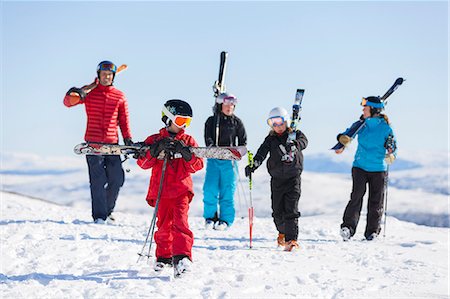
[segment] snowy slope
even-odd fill
[[[302,297],[329,298],[395,297],[448,298],[448,229],[427,227],[405,222],[388,217],[388,235],[373,242],[361,241],[364,222],[363,217],[355,240],[345,243],[340,240],[337,227],[340,221],[340,215],[324,214],[300,218],[300,238],[301,250],[293,253],[287,253],[275,248],[275,227],[269,217],[257,217],[255,222],[254,249],[248,249],[248,219],[239,219],[231,229],[224,232],[203,230],[203,220],[198,217],[190,217],[190,224],[195,236],[193,252],[194,258],[194,267],[192,275],[175,281],[170,270],[157,275],[146,262],[136,263],[137,253],[141,249],[150,220],[151,208],[146,215],[117,212],[118,225],[93,225],[86,209],[61,206],[1,192],[1,250],[0,297],[5,298],[235,298],[279,298]]]

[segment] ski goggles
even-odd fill
[[[235,105],[237,102],[237,98],[233,96],[227,96],[229,97],[224,97],[223,100],[223,104],[226,105]]]
[[[376,103],[366,100],[368,99],[363,97],[361,102],[361,106],[368,106],[376,108],[380,108],[380,109],[384,108],[384,104],[382,103]]]
[[[165,106],[163,106],[162,111],[162,117],[167,116],[177,127],[181,128],[185,128],[189,126],[191,122],[192,118],[193,117],[179,115],[175,115],[170,112]]]
[[[277,117],[272,117],[267,120],[268,125],[271,127],[277,127],[282,126],[285,122],[284,118],[280,116],[275,116]]]
[[[110,62],[106,62],[102,63],[98,66],[97,71],[110,71],[114,73],[116,73],[117,69],[116,65]]]

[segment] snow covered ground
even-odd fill
[[[144,201],[150,173],[137,168],[133,161],[124,164],[130,171],[117,203],[116,213],[118,225],[94,225],[90,217],[90,202],[87,171],[84,157],[60,157],[48,158],[26,154],[2,154],[1,185],[1,250],[0,297],[5,298],[140,298],[149,297],[182,298],[273,298],[300,297],[333,298],[390,297],[449,298],[449,284],[448,153],[429,154],[411,153],[412,159],[399,161],[400,167],[391,170],[386,237],[372,242],[363,241],[365,208],[354,240],[344,243],[338,235],[342,212],[348,200],[351,187],[350,175],[351,153],[338,156],[321,153],[304,157],[306,170],[302,176],[301,212],[299,241],[302,248],[297,252],[287,253],[276,247],[275,240],[277,234],[271,218],[269,178],[264,166],[255,173],[253,197],[256,217],[254,227],[254,248],[249,250],[247,209],[249,197],[247,181],[241,173],[245,163],[240,162],[241,180],[236,198],[237,220],[230,230],[222,232],[204,230],[202,216],[202,186],[204,170],[193,176],[196,195],[191,205],[190,224],[195,236],[193,252],[194,269],[191,275],[180,280],[173,280],[171,269],[157,275],[145,261],[136,264],[137,252],[141,251],[153,211]],[[17,192],[44,199],[44,201],[10,193],[5,191]]]
[[[93,225],[86,209],[66,207],[7,193],[1,193],[1,240],[2,266],[0,276],[0,294],[2,298],[234,298],[288,298],[293,297],[336,298],[385,298],[390,297],[449,298],[448,267],[448,229],[421,226],[389,217],[387,236],[372,242],[362,241],[362,229],[358,230],[355,240],[345,243],[340,240],[337,227],[340,221],[340,215],[318,215],[302,217],[300,221],[300,251],[287,253],[276,247],[275,242],[276,232],[270,217],[257,217],[254,226],[254,249],[248,249],[248,219],[239,219],[230,230],[223,232],[204,230],[202,217],[190,217],[190,224],[195,236],[193,252],[194,258],[193,273],[181,279],[173,279],[171,268],[157,275],[145,261],[136,263],[152,215],[117,212],[118,225]],[[365,222],[362,218],[361,229]]]

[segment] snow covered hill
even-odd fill
[[[194,269],[191,275],[175,281],[170,270],[157,275],[146,262],[136,263],[137,252],[141,250],[151,217],[151,208],[144,214],[117,212],[118,225],[96,225],[91,222],[88,209],[77,207],[67,207],[1,192],[1,250],[0,297],[5,298],[264,298],[312,297],[317,298],[385,298],[390,297],[449,298],[448,257],[448,229],[422,226],[388,217],[387,237],[370,242],[362,241],[362,227],[366,224],[363,218],[354,241],[343,243],[337,233],[341,214],[317,214],[300,218],[300,251],[287,253],[277,248],[275,244],[276,231],[270,217],[257,217],[254,226],[254,249],[248,249],[248,219],[239,219],[230,230],[223,232],[203,230],[203,218],[190,217],[190,224],[195,236],[193,252],[194,258]],[[120,201],[131,200],[125,196]]]

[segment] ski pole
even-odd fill
[[[249,210],[249,236],[250,246],[249,244],[250,250],[252,247],[252,237],[253,225],[254,211],[252,199],[252,172],[250,172],[249,177],[249,190],[250,206],[248,212]],[[253,168],[254,164],[253,155],[249,150],[248,153],[248,161],[250,168]]]
[[[242,205],[241,197],[241,193],[242,191],[244,201],[246,206],[248,207],[249,206],[248,203],[246,196],[245,190],[244,189],[243,184],[241,181],[241,177],[240,175],[238,166],[237,161],[234,161],[233,160],[235,173],[238,181],[238,186],[235,188],[237,188],[239,205],[239,210],[240,212],[243,210]],[[243,215],[242,217],[242,219],[244,219]],[[241,214],[242,216],[242,213],[239,214]]]
[[[384,209],[384,224],[383,237],[387,236],[386,235],[386,230],[387,212],[387,204],[388,194],[389,176],[389,163],[387,166],[385,181],[385,197],[384,202],[385,200]]]
[[[129,163],[125,164],[125,161],[126,163],[129,159],[129,155],[127,154],[124,155],[124,160],[121,161],[122,164],[125,165],[125,170],[128,174],[130,172]]]
[[[164,178],[167,164],[167,160],[169,159],[168,154],[164,159],[160,181],[155,207],[153,216],[151,224],[145,240],[144,245],[140,253],[138,253],[139,257],[137,261],[138,263],[142,256],[146,256],[148,259],[151,255],[151,250],[154,232],[154,230],[156,223],[157,214],[159,203],[161,196]],[[143,253],[149,237],[150,237],[150,241],[149,248],[147,255],[144,255]]]

